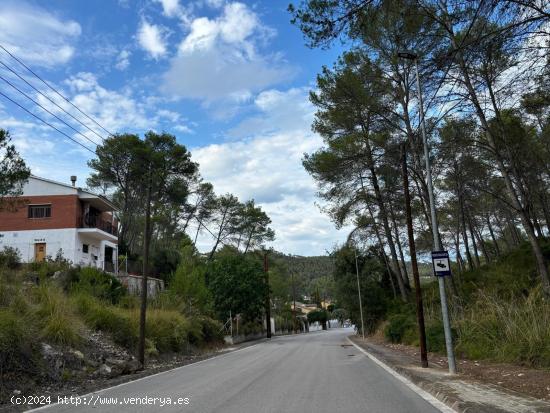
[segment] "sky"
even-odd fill
[[[0,91],[93,151],[100,138],[112,133],[143,133],[149,130],[169,132],[191,151],[193,160],[199,163],[204,180],[211,182],[217,194],[234,193],[242,202],[253,198],[270,216],[277,239],[270,246],[286,253],[302,255],[321,255],[346,238],[347,229],[337,231],[329,218],[320,212],[315,183],[302,167],[302,156],[322,146],[322,139],[310,130],[315,110],[307,98],[323,65],[331,66],[342,51],[338,45],[329,50],[308,49],[298,28],[291,24],[286,1],[162,0],[118,0],[94,2],[59,0],[37,1],[3,0],[0,4],[0,44],[58,90],[98,124],[92,122],[30,74],[4,51],[0,50],[0,75],[74,128],[70,128],[36,105],[0,79]],[[0,95],[0,127],[9,130],[14,143],[35,175],[68,183],[70,175],[77,175],[79,184],[83,186],[90,172],[86,162],[95,155],[42,123]],[[13,73],[9,67],[88,127],[75,122]],[[205,252],[212,243],[211,235],[201,234],[198,247]]]

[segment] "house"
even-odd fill
[[[57,182],[31,175],[24,187],[22,196],[17,200],[17,206],[13,211],[8,209],[0,210],[0,250],[6,247],[13,247],[18,249],[24,262],[43,261],[49,256],[54,257],[59,254],[76,265],[95,267],[116,273],[118,258],[118,223],[114,215],[116,207],[106,198],[83,189],[76,186],[76,176],[71,177],[72,185]]]

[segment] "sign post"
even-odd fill
[[[432,251],[432,263],[435,275],[439,277],[447,276],[451,276],[450,262],[449,257],[448,251]]]

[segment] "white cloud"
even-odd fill
[[[62,19],[46,11],[23,2],[16,2],[8,1],[0,4],[0,43],[18,57],[31,64],[47,67],[51,67],[68,62],[73,56],[75,52],[74,44],[81,33],[81,26],[75,20]]]
[[[180,13],[180,9],[179,0],[155,0],[156,2],[161,3],[163,10],[163,14],[167,17],[174,17],[178,15]]]
[[[128,67],[130,63],[129,59],[131,55],[131,52],[127,50],[122,50],[119,54],[117,58],[117,61],[115,65],[115,68],[122,71],[128,68]]]
[[[260,115],[247,119],[229,133],[241,140],[218,144],[214,144],[192,150],[193,158],[199,162],[201,173],[205,179],[213,183],[217,193],[232,192],[242,200],[254,198],[271,217],[277,236],[274,246],[278,250],[303,255],[322,254],[333,246],[334,242],[345,238],[345,231],[337,232],[328,218],[320,212],[315,203],[316,186],[312,179],[303,168],[301,161],[304,152],[311,152],[322,146],[322,139],[309,130],[315,108],[309,103],[307,89],[291,89],[287,91],[270,90],[262,93],[254,101]],[[203,235],[201,247],[207,249],[210,244],[209,236]]]
[[[177,56],[172,60],[170,68],[165,74],[162,88],[165,93],[181,97],[197,99],[209,102],[226,99],[234,102],[272,85],[291,77],[292,72],[276,55],[263,55],[258,52],[258,42],[272,36],[274,32],[262,24],[256,14],[243,3],[234,2],[225,5],[218,18],[199,17],[192,20],[189,26],[189,32],[180,44]]]
[[[156,123],[154,117],[148,115],[150,108],[144,103],[139,102],[133,95],[131,90],[127,89],[120,91],[110,90],[105,88],[100,85],[95,75],[91,73],[82,72],[70,77],[64,83],[69,86],[71,92],[70,95],[72,102],[82,110],[96,120],[109,131],[114,132],[130,131],[134,132],[155,127]],[[91,125],[97,130],[97,126]]]
[[[157,60],[162,57],[167,53],[166,36],[166,29],[161,26],[149,23],[145,20],[142,20],[137,33],[138,42],[143,49],[150,54],[150,56]]]

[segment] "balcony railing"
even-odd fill
[[[98,216],[87,214],[85,214],[82,219],[82,228],[96,228],[113,235],[116,236],[118,235],[118,230],[117,226],[108,221],[103,220]]]

